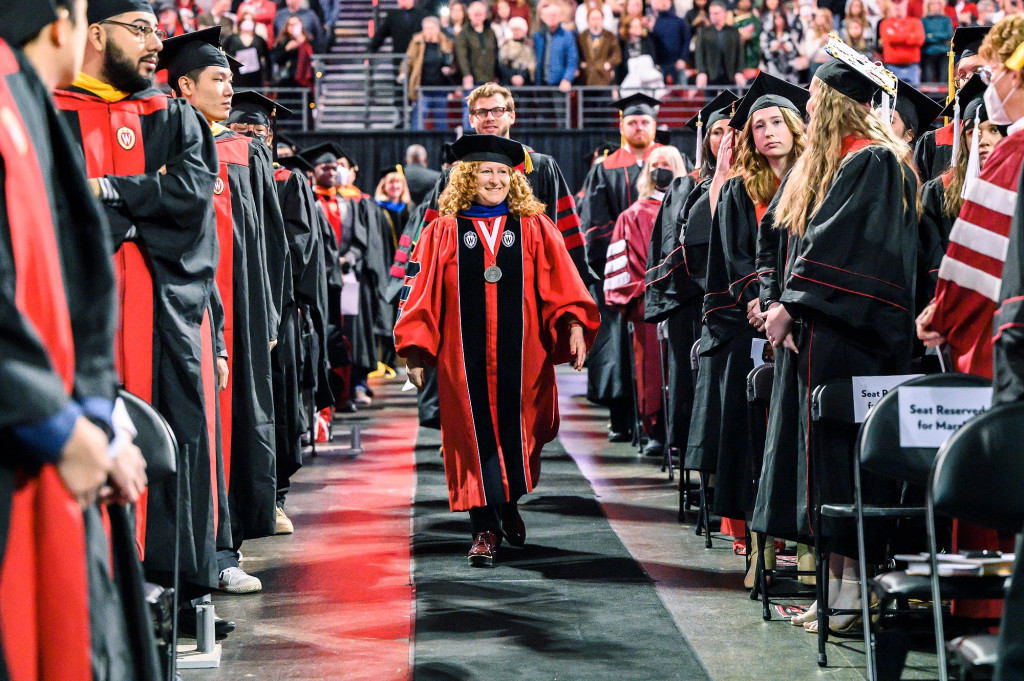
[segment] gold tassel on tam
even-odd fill
[[[534,169],[533,163],[528,150],[526,150],[524,146],[524,162],[523,166],[525,175],[526,174],[532,173]]]

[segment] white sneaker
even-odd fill
[[[221,571],[219,575],[219,588],[225,592],[238,594],[255,593],[262,590],[262,584],[259,579],[246,573],[240,567],[230,567]]]
[[[366,389],[360,386],[355,388],[355,396],[353,400],[357,406],[368,406],[372,404],[372,399],[368,395]]]
[[[294,527],[292,522],[281,507],[277,507],[276,512],[276,524],[275,535],[281,535],[292,534],[294,531]]]

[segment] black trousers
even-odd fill
[[[502,502],[469,509],[469,513],[473,536],[486,531],[494,532],[500,539],[502,535],[501,526],[501,515],[508,508],[514,508],[517,502]]]

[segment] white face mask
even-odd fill
[[[338,167],[337,172],[337,180],[339,185],[345,186],[349,185],[351,177],[351,170],[348,168]]]
[[[1015,122],[1007,113],[1005,109],[1005,104],[1013,94],[1012,89],[1005,99],[1000,98],[995,86],[997,80],[1003,77],[1007,72],[1005,71],[990,83],[987,87],[984,94],[984,102],[988,113],[989,121],[996,125],[1010,125]]]
[[[241,32],[252,32],[254,29],[254,24],[253,20],[248,19],[241,21],[240,27]]]

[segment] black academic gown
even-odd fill
[[[594,272],[603,273],[611,234],[618,216],[637,199],[636,185],[641,169],[632,153],[622,148],[592,167],[585,180],[580,207],[580,223],[585,235],[587,263]],[[587,398],[594,402],[611,406],[618,405],[613,411],[613,417],[623,418],[634,398],[629,368],[631,364],[627,326],[623,318],[607,309],[600,289],[594,284],[592,290],[601,312],[601,328],[587,358],[588,376]],[[620,430],[627,424],[613,424],[613,429]]]
[[[857,430],[828,429],[816,443],[812,481],[809,468],[810,397],[814,388],[829,380],[871,375],[905,374],[909,372],[914,323],[913,309],[917,251],[916,176],[889,151],[874,144],[854,152],[842,163],[819,211],[808,219],[806,234],[790,243],[784,289],[779,300],[796,321],[793,331],[799,352],[789,370],[796,372],[800,406],[798,410],[798,465],[796,489],[799,534],[809,536],[813,524],[808,489],[823,503],[851,503],[853,498],[852,462]],[[837,540],[836,552],[848,556],[857,556],[852,528],[823,519],[822,534]],[[894,503],[899,498],[890,486],[866,474],[861,480],[865,503]],[[873,554],[882,542],[870,541],[869,549]]]
[[[916,309],[918,313],[928,304],[934,295],[938,277],[938,270],[949,243],[949,236],[956,217],[947,214],[944,207],[944,191],[948,180],[946,176],[941,175],[924,183],[919,191],[923,208],[919,222],[918,271],[916,296],[917,300]]]
[[[530,183],[534,196],[545,205],[545,213],[556,225],[572,260],[585,285],[591,287],[600,281],[587,263],[583,234],[575,200],[555,160],[548,155],[528,150],[533,170],[526,172],[523,165],[517,167]],[[432,192],[428,194],[412,213],[401,236],[390,272],[390,282],[386,295],[387,299],[397,304],[399,293],[405,281],[405,267],[424,227],[438,217],[439,197],[448,183],[450,172],[449,168],[443,171]],[[424,386],[418,393],[419,416],[420,424],[426,427],[440,427],[440,415],[435,372],[429,365],[424,372]],[[598,297],[603,301],[603,293]]]
[[[798,483],[799,398],[795,362],[797,358],[790,350],[779,347],[774,349],[775,366],[761,471],[751,523],[751,530],[779,538],[810,541],[810,536],[799,533],[796,487]],[[760,307],[765,312],[781,299],[790,243],[793,238],[788,231],[774,228],[774,212],[782,192],[780,187],[761,222],[758,234],[756,265],[758,271]]]
[[[388,267],[389,271],[381,280],[379,287],[381,300],[379,305],[375,332],[382,349],[381,362],[394,368],[396,361],[393,343],[393,331],[398,305],[397,298],[390,297],[392,281],[390,270],[399,246],[399,242],[409,221],[409,206],[402,204],[400,211],[378,203],[380,210],[382,235],[381,240],[383,261]]]
[[[942,128],[927,131],[919,137],[914,146],[914,161],[923,182],[924,181],[937,178],[950,167],[952,156],[952,122]]]
[[[79,146],[85,145],[86,170],[89,177],[107,177],[121,201],[105,207],[119,266],[132,274],[120,293],[124,298],[125,339],[116,350],[123,356],[122,375],[129,389],[150,401],[169,422],[179,446],[178,475],[188,483],[181,486],[183,515],[175,521],[177,489],[175,480],[149,486],[145,528],[145,563],[148,574],[164,582],[173,565],[175,524],[181,540],[180,569],[186,581],[207,590],[218,588],[215,536],[219,514],[229,512],[220,505],[211,481],[217,478],[218,457],[214,446],[215,396],[213,333],[209,312],[218,252],[212,196],[219,166],[211,129],[199,112],[186,101],[169,98],[156,89],[142,90],[118,102],[108,102],[79,86],[55,93],[56,102]],[[136,335],[152,335],[152,344]]]
[[[752,453],[747,427],[746,377],[753,368],[751,349],[753,338],[762,338],[747,321],[746,306],[758,296],[755,256],[758,227],[757,210],[745,190],[742,178],[736,176],[726,181],[721,190],[713,219],[708,250],[707,291],[704,298],[699,371],[710,379],[701,382],[694,399],[705,406],[700,418],[692,422],[688,454],[702,463],[697,469],[716,472],[714,512],[724,517],[741,518],[753,508]],[[717,443],[716,449],[709,448],[704,441]]]
[[[289,478],[302,466],[301,434],[309,428],[309,413],[334,404],[327,378],[329,367],[326,357],[326,315],[327,281],[320,224],[325,220],[315,204],[315,198],[305,178],[287,169],[277,168],[274,176],[289,249],[291,304],[285,306],[277,347],[272,353],[272,362],[275,398],[276,453],[276,471],[279,503],[283,503],[283,493],[287,491]],[[327,393],[318,398],[318,390]]]
[[[1,627],[0,677],[8,678],[10,668],[31,669],[42,679],[59,672],[102,681],[124,678],[156,681],[159,672],[151,626],[130,607],[142,595],[117,573],[111,581],[110,558],[139,568],[134,546],[108,545],[97,505],[82,513],[70,498],[51,465],[39,470],[37,457],[30,456],[9,429],[54,417],[74,401],[83,404],[94,400],[110,406],[116,395],[113,343],[117,312],[108,225],[84,179],[84,160],[55,109],[46,88],[23,53],[12,51],[0,40],[0,106],[7,114],[0,138],[0,432],[0,446],[6,454],[0,469],[0,555],[4,556],[5,585],[0,590]],[[61,627],[37,630],[23,626],[28,618],[61,623]],[[51,275],[48,299],[37,283],[28,291],[18,287]],[[53,340],[61,335],[72,344],[59,352]],[[8,539],[19,543],[16,555],[5,552]],[[34,494],[35,518],[23,503]],[[32,322],[56,321],[47,329]],[[138,630],[139,637],[131,638],[128,630]]]
[[[688,199],[696,184],[695,178],[687,175],[675,179],[666,193],[657,217],[649,246],[644,304],[645,320],[651,323],[666,322],[668,354],[667,360],[668,374],[667,436],[668,446],[682,452],[686,446],[693,402],[693,383],[689,357],[690,348],[699,336],[701,304],[704,292],[687,274],[680,236],[684,233],[688,216]]]
[[[224,190],[230,195],[230,216],[233,227],[233,243],[220,246],[234,249],[231,282],[221,282],[222,286],[232,285],[233,295],[232,345],[229,352],[232,411],[231,422],[230,457],[225,459],[229,473],[228,497],[231,511],[231,543],[220,548],[238,548],[244,539],[272,535],[275,529],[276,479],[275,394],[272,378],[270,341],[278,340],[283,291],[273,289],[283,284],[283,267],[277,238],[283,236],[283,224],[265,146],[224,128],[216,137],[220,161],[227,178]]]

